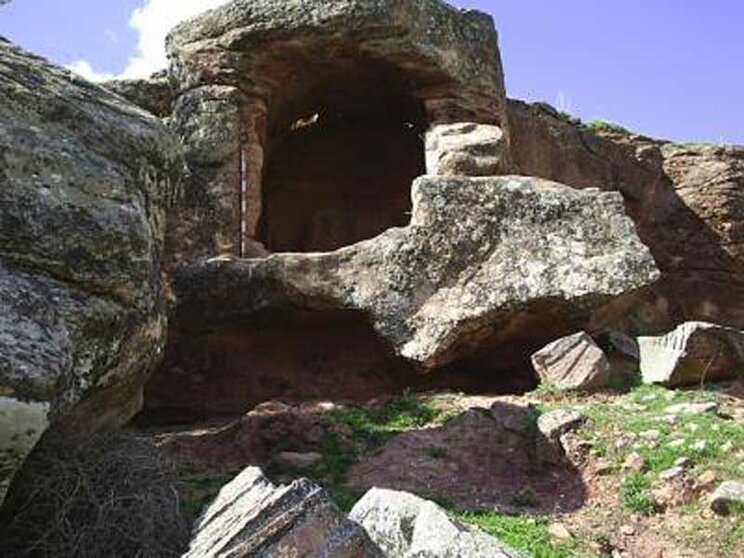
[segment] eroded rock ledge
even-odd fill
[[[510,355],[529,354],[558,330],[587,327],[588,323],[602,319],[600,309],[610,302],[618,309],[634,297],[629,295],[652,282],[658,275],[652,256],[638,238],[618,194],[588,190],[577,190],[544,180],[524,177],[444,178],[427,176],[417,179],[413,187],[414,212],[409,226],[390,229],[377,237],[330,253],[276,254],[264,259],[215,259],[179,270],[174,279],[178,303],[174,318],[174,332],[217,332],[228,326],[253,323],[268,311],[350,311],[363,315],[377,334],[403,359],[422,371],[438,369],[489,344],[495,347],[490,357],[494,369],[508,369]],[[159,373],[162,389],[181,384],[190,365],[198,359],[193,356]],[[255,359],[239,373],[250,376],[262,374]],[[292,344],[292,336],[286,336],[284,347]],[[281,394],[263,393],[264,398]]]

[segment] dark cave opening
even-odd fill
[[[355,59],[305,71],[302,87],[295,91],[290,86],[274,109],[274,117],[270,119],[267,156],[262,183],[262,212],[258,227],[258,238],[270,252],[312,252],[329,251],[375,236],[388,228],[406,225],[410,219],[411,202],[410,190],[413,179],[425,173],[423,136],[426,120],[423,104],[411,92],[412,87],[400,72],[383,65]]]

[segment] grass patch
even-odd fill
[[[649,515],[653,513],[658,509],[651,493],[651,480],[642,474],[634,473],[624,479],[620,489],[621,501],[626,508],[632,511]]]
[[[623,133],[628,134],[631,132],[621,125],[617,123],[611,121],[599,119],[590,122],[585,125],[590,131],[594,132],[617,133]]]
[[[389,401],[386,405],[376,408],[353,406],[335,412],[335,419],[347,425],[353,433],[353,440],[343,440],[334,434],[325,437],[321,450],[322,458],[316,467],[314,473],[328,488],[339,507],[347,511],[361,495],[353,492],[345,485],[348,471],[363,455],[379,448],[397,434],[426,427],[442,424],[453,412],[438,398],[420,398],[410,394],[405,394]],[[442,458],[446,455],[446,449],[433,447],[429,449],[431,457]]]
[[[460,520],[466,523],[477,527],[515,549],[523,552],[533,558],[572,558],[578,555],[575,541],[558,542],[554,540],[549,533],[549,527],[550,523],[548,519],[519,516],[510,516],[493,512],[462,512],[454,515]]]

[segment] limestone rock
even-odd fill
[[[311,469],[313,467],[322,459],[322,454],[315,452],[304,452],[306,453],[287,451],[278,453],[274,458],[274,462],[282,468],[291,470],[300,471]]]
[[[86,435],[101,427],[117,425],[127,420],[140,408],[143,383],[159,358],[164,340],[164,315],[160,269],[166,207],[178,191],[184,164],[177,142],[157,119],[114,95],[0,39],[0,188],[0,436],[1,451],[13,453],[12,463],[2,463],[3,483],[50,423],[71,434]]]
[[[610,364],[604,353],[596,344],[589,335],[584,332],[580,332],[570,336],[559,339],[551,343],[532,355],[532,363],[543,383],[562,390],[595,389],[606,386],[610,373]]]
[[[480,531],[465,526],[450,518],[444,510],[435,504],[409,493],[377,488],[373,488],[360,499],[349,514],[350,519],[363,526],[371,538],[381,549],[385,558],[437,558],[441,557],[462,558],[516,558],[520,555],[495,539]]]
[[[448,177],[459,176],[492,176],[505,173],[508,147],[502,130],[497,126],[472,123],[435,125],[426,133],[426,166],[428,174]]]
[[[635,222],[641,238],[650,249],[662,273],[662,278],[650,291],[636,311],[626,318],[632,328],[657,331],[670,328],[683,321],[702,320],[744,329],[744,208],[744,148],[732,146],[676,145],[626,132],[593,129],[539,105],[510,100],[508,104],[511,154],[517,173],[550,179],[579,188],[597,187],[621,192],[628,212]]]
[[[178,321],[203,326],[242,319],[261,311],[291,306],[319,309],[338,308],[365,313],[375,329],[402,357],[429,370],[467,353],[486,339],[503,343],[533,343],[529,335],[541,336],[540,329],[527,326],[549,319],[560,324],[586,322],[595,309],[641,288],[658,277],[652,258],[634,234],[632,224],[623,213],[619,197],[613,194],[574,190],[554,183],[524,177],[452,178],[421,177],[414,183],[414,212],[410,226],[389,230],[373,239],[329,253],[276,254],[264,259],[209,261],[180,270],[175,281],[179,299]]]
[[[673,386],[730,378],[744,363],[744,331],[703,322],[686,322],[666,335],[658,337],[638,337],[641,359],[640,367],[644,382]]]
[[[727,515],[730,511],[731,507],[735,506],[744,507],[744,484],[736,481],[726,481],[719,485],[710,497],[710,506],[713,511],[720,515]]]
[[[268,558],[276,556],[306,556],[310,558],[341,556],[352,558],[369,558],[382,556],[361,527],[345,518],[322,489],[307,479],[300,479],[287,486],[276,487],[256,467],[248,467],[222,489],[217,497],[195,522],[192,541],[184,558],[232,557],[237,558]]]

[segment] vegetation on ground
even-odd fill
[[[586,128],[593,132],[598,133],[602,132],[607,133],[619,133],[628,134],[631,132],[621,125],[611,121],[598,119],[593,121],[592,121],[585,124]]]

